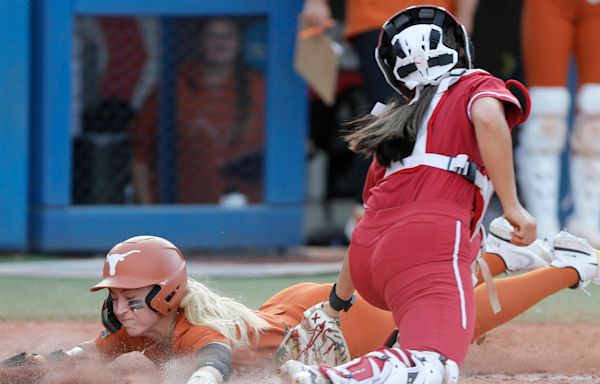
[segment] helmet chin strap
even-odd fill
[[[422,90],[424,87],[424,85],[420,84],[413,88],[415,91],[415,93],[414,97],[410,100],[409,105],[412,105],[418,101],[420,97],[420,94]]]

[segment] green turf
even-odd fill
[[[97,281],[93,280],[72,280],[17,278],[6,278],[0,278],[0,321],[46,320],[55,321],[68,321],[72,320],[93,321],[98,320],[100,307],[106,293],[99,292],[93,293],[87,290]],[[600,323],[600,287],[592,286],[588,289],[593,296],[588,296],[580,290],[565,290],[548,298],[517,319],[517,321],[566,322],[577,322]],[[295,283],[304,281],[325,282],[334,281],[335,275],[324,276],[277,278],[214,279],[202,281],[223,295],[236,298],[252,308],[256,308],[267,298],[279,290]]]
[[[17,278],[1,277],[0,282],[0,321],[44,320],[59,321],[77,320],[88,321],[97,320],[100,312],[100,308],[106,294],[102,292],[91,293],[88,288],[96,284],[98,280],[86,279],[56,279],[34,278]],[[306,281],[323,282],[334,281],[336,275],[307,277],[224,279],[198,279],[221,294],[235,298],[253,308],[257,308],[266,299],[276,292],[295,283]]]

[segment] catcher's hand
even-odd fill
[[[304,312],[304,319],[299,325],[287,330],[286,334],[277,351],[276,358],[276,363],[281,364],[289,360],[296,360],[308,365],[326,365],[335,366],[351,361],[350,352],[341,330],[341,325],[339,317],[331,317],[327,315],[323,309],[323,303],[319,303]]]

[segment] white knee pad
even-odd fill
[[[596,157],[600,157],[600,84],[586,84],[581,87],[577,94],[577,114],[571,142],[572,152],[582,156]]]
[[[533,87],[530,89],[531,103],[531,112],[529,118],[522,128],[520,134],[520,144],[526,152],[531,152],[553,154],[559,154],[564,148],[566,142],[567,128],[567,116],[570,105],[570,95],[568,89],[561,87]]]
[[[570,231],[579,236],[587,238],[589,242],[596,247],[600,246],[600,84],[585,84],[577,93],[577,114],[571,143],[572,149],[570,164],[571,189],[574,205],[574,211],[567,224]]]
[[[538,221],[538,234],[543,237],[553,238],[560,229],[558,218],[558,204],[560,169],[560,156],[565,145],[568,128],[567,123],[567,115],[570,104],[570,96],[568,90],[563,87],[532,87],[530,91],[532,107],[529,119],[521,128],[520,139],[520,145],[517,152],[516,164],[518,168],[518,178],[521,192],[528,209]]]

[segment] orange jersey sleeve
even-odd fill
[[[211,343],[219,343],[230,344],[229,340],[221,333],[209,327],[205,326],[191,325],[183,313],[179,314],[173,338],[173,353],[178,357],[192,354]]]

